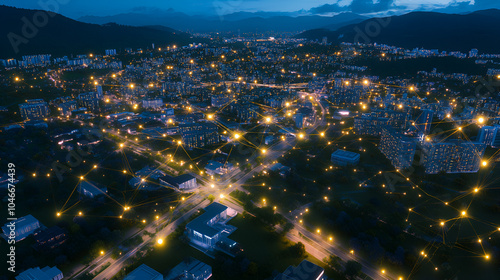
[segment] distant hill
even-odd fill
[[[355,24],[344,26],[335,31],[330,31],[326,29],[317,29],[306,31],[296,36],[299,38],[316,39],[320,40],[325,36],[332,42],[350,42],[371,43],[375,42],[409,48],[421,47],[429,49],[468,51],[473,48],[477,48],[481,52],[500,53],[500,10],[492,9],[470,13],[464,15],[429,12],[414,12],[399,16],[395,16],[376,19],[371,19]]]
[[[178,30],[194,32],[210,32],[214,31],[225,32],[265,32],[269,31],[282,32],[299,32],[304,30],[323,27],[336,29],[346,24],[357,23],[367,18],[365,17],[351,13],[343,13],[332,17],[320,16],[291,16],[284,13],[275,13],[259,12],[255,13],[241,12],[218,17],[212,16],[190,16],[179,12],[169,11],[155,11],[147,14],[141,13],[129,13],[103,17],[93,16],[87,16],[79,18],[80,21],[91,23],[100,24],[111,22],[135,26],[160,25],[168,26]]]
[[[93,53],[104,53],[104,49],[143,48],[149,48],[153,42],[159,46],[169,44],[183,45],[194,41],[190,35],[167,27],[136,27],[120,25],[112,23],[101,25],[85,23],[73,20],[58,14],[48,17],[45,25],[38,23],[40,27],[34,26],[36,32],[33,32],[34,36],[24,36],[22,29],[25,24],[21,19],[26,18],[33,25],[33,17],[36,13],[48,15],[45,11],[21,9],[5,6],[0,6],[0,37],[0,58],[18,57],[22,55],[47,53],[54,55],[64,55]],[[18,42],[18,52],[16,52],[7,36]],[[39,16],[39,20],[43,20],[43,16]]]

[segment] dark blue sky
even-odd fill
[[[265,11],[270,12],[287,12],[293,14],[316,14],[329,15],[341,12],[350,11],[362,14],[398,14],[414,10],[433,10],[447,12],[463,12],[491,8],[500,8],[500,0],[329,0],[208,0],[81,0],[2,0],[0,3],[24,8],[37,9],[44,9],[41,3],[57,3],[58,11],[64,15],[74,18],[87,15],[111,15],[135,11],[148,12],[156,9],[165,10],[171,9],[189,14],[221,15],[244,11],[249,12]]]

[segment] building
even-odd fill
[[[214,107],[222,107],[226,105],[227,103],[231,101],[232,100],[228,97],[223,95],[216,95],[211,97],[211,106]]]
[[[124,279],[125,280],[163,280],[163,275],[155,270],[144,264],[142,264],[137,268],[127,275]]]
[[[295,127],[298,129],[302,129],[304,124],[304,115],[300,113],[298,113],[293,115],[293,119],[295,123]]]
[[[416,120],[415,125],[416,128],[418,133],[421,134],[428,135],[430,132],[434,112],[432,110],[428,110],[424,109],[426,110],[421,110],[421,111]]]
[[[480,131],[478,142],[487,146],[491,146],[493,145],[498,134],[498,126],[483,126]]]
[[[167,280],[208,280],[212,275],[212,267],[194,258],[189,258],[182,262],[172,269],[167,275],[164,279]]]
[[[452,141],[432,143],[428,142],[424,143],[423,148],[423,155],[425,171],[428,174],[436,174],[440,172],[453,173],[471,173],[476,172],[479,170],[482,158],[486,148],[485,144],[460,140],[456,140]]]
[[[36,244],[34,246],[37,251],[54,249],[62,244],[68,239],[67,232],[63,229],[57,226],[54,226],[48,229],[47,229],[42,232],[35,235]]]
[[[186,191],[195,189],[198,187],[196,178],[189,174],[185,174],[175,177],[174,177],[167,175],[164,176],[159,178],[160,184],[161,184],[165,186],[174,188],[182,191]]]
[[[142,107],[146,109],[158,110],[162,108],[164,104],[163,100],[161,98],[158,98],[154,99],[146,99],[142,100]]]
[[[30,235],[35,233],[40,228],[40,224],[38,220],[31,215],[27,215],[16,220],[15,221],[7,222],[2,228],[4,234],[6,239],[10,236],[15,235],[15,242],[22,240]]]
[[[388,124],[389,119],[384,117],[380,117],[368,115],[363,115],[360,117],[354,117],[354,128],[357,134],[365,135],[380,136],[382,132],[382,127]]]
[[[324,273],[324,269],[321,267],[306,260],[303,260],[297,267],[289,266],[284,272],[277,275],[273,280],[325,280],[327,279]]]
[[[340,149],[337,149],[336,151],[331,154],[331,159],[332,163],[333,163],[340,166],[346,166],[357,165],[359,162],[360,158],[360,154]]]
[[[78,192],[83,196],[91,198],[95,198],[99,196],[107,194],[107,188],[98,186],[96,183],[89,181],[85,180],[81,180],[78,187]]]
[[[27,102],[19,105],[20,110],[20,114],[23,119],[28,120],[38,119],[45,118],[50,115],[50,111],[47,102],[46,102],[41,99],[33,99],[31,100],[27,100]]]
[[[21,273],[17,276],[14,278],[17,280],[59,280],[63,278],[63,273],[56,267],[51,267],[47,266],[41,269],[39,267],[33,268],[31,268]]]
[[[228,212],[232,213],[234,211],[226,206],[216,202],[214,202],[205,208],[205,213],[196,218],[186,225],[186,229],[187,235],[191,242],[201,247],[214,249],[218,241],[223,239],[233,231],[224,224],[228,218]]]
[[[187,146],[191,148],[202,147],[209,145],[219,144],[220,140],[217,126],[212,123],[191,123],[187,124],[179,125],[178,130],[182,138],[182,143]]]
[[[100,109],[100,102],[99,104],[100,98],[99,93],[95,92],[90,92],[86,93],[82,93],[78,95],[78,102],[79,106],[83,107],[90,111],[99,111]]]
[[[382,129],[382,134],[379,146],[379,150],[389,159],[394,167],[398,169],[403,169],[408,168],[412,165],[416,149],[416,141],[398,132],[393,128],[389,126],[384,126]]]

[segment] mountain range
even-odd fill
[[[298,38],[306,38],[312,40],[322,40],[323,37],[327,37],[329,42],[335,43],[344,42],[375,43],[385,44],[412,49],[417,47],[429,49],[436,49],[450,51],[461,51],[466,52],[476,47],[482,53],[500,53],[500,9],[490,9],[473,12],[468,14],[448,14],[432,12],[412,12],[404,15],[380,18],[373,18],[354,24],[341,27],[334,31],[326,29],[313,29],[297,35]]]
[[[99,17],[100,16],[87,16],[77,19],[83,22],[98,24],[103,24],[111,22],[133,26],[160,25],[168,26],[175,29],[188,32],[244,32],[266,32],[270,31],[279,32],[299,32],[310,29],[319,28],[325,28],[333,30],[348,24],[357,23],[367,19],[367,17],[352,13],[342,13],[332,17],[326,16],[317,16],[305,15],[293,16],[283,13],[255,12],[257,13],[239,12],[218,17],[216,16],[191,16],[180,12],[170,11],[154,11],[143,13],[130,13]]]
[[[133,27],[111,23],[100,25],[80,22],[60,15],[39,10],[32,10],[22,9],[5,6],[0,6],[0,36],[5,39],[0,40],[0,58],[20,57],[22,55],[39,54],[48,53],[54,55],[64,55],[93,53],[104,53],[104,49],[141,48],[150,48],[153,43],[159,45],[169,45],[173,44],[184,45],[197,40],[190,35],[164,26]]]

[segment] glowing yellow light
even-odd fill
[[[240,136],[237,132],[234,136],[235,139],[239,139],[240,137]]]
[[[299,136],[300,139],[302,139],[306,136],[302,133],[300,133]]]
[[[458,127],[458,130],[461,131],[462,129],[462,127]]]
[[[80,176],[80,179],[83,180],[85,178],[82,176]]]
[[[333,241],[333,237],[331,235],[329,238],[329,241]]]
[[[440,225],[443,226],[444,226],[445,223],[444,222],[440,222]]]
[[[365,79],[363,82],[366,86],[369,82],[369,81]]]
[[[345,85],[349,85],[349,81],[345,81]]]
[[[221,199],[225,197],[224,196],[223,194],[220,194],[220,197]]]
[[[118,146],[123,147],[125,145],[122,143]]]
[[[115,78],[116,76],[116,74],[112,74],[112,77]]]
[[[318,228],[316,231],[318,234],[321,233],[321,230]]]
[[[270,118],[272,117],[266,117],[266,122],[269,123],[270,123],[272,119]]]
[[[485,255],[485,257],[488,261],[490,257],[490,255],[486,254],[488,255]]]
[[[475,188],[474,191],[476,193],[480,190],[477,188]]]
[[[160,239],[157,239],[157,243],[160,245],[164,244],[163,243],[163,239],[162,238],[158,238]]]
[[[321,132],[320,135],[321,136],[323,137],[325,134],[324,132]]]
[[[414,87],[412,86],[408,89],[410,89],[410,91],[414,91]]]
[[[354,254],[354,250],[350,250],[350,253],[353,254]]]
[[[104,251],[100,251],[100,255],[104,255]]]
[[[56,214],[57,217],[60,217],[61,215],[60,211],[59,213],[58,211]]]
[[[383,274],[385,274],[386,270],[385,272],[385,269],[382,269],[381,272]]]
[[[488,164],[487,161],[482,161],[482,164],[485,168]]]
[[[267,150],[266,149],[262,149],[261,152],[264,154],[266,154]]]
[[[84,215],[83,214],[81,211],[77,214],[80,216]]]
[[[134,84],[130,84],[129,86],[132,90],[135,86]]]
[[[181,201],[185,201],[185,197],[180,198],[183,200]]]
[[[143,218],[142,223],[146,223],[146,220],[144,219]]]
[[[177,143],[179,144],[177,145],[181,145],[182,143],[182,141],[180,139]]]
[[[466,216],[467,215],[466,211],[462,211],[461,214],[462,216]]]
[[[19,77],[15,77],[15,81],[19,81]]]
[[[212,114],[208,114],[210,115],[207,115],[208,120],[209,119],[213,119],[213,115]]]
[[[479,124],[483,124],[485,121],[484,117],[479,117],[477,121],[478,121]]]

